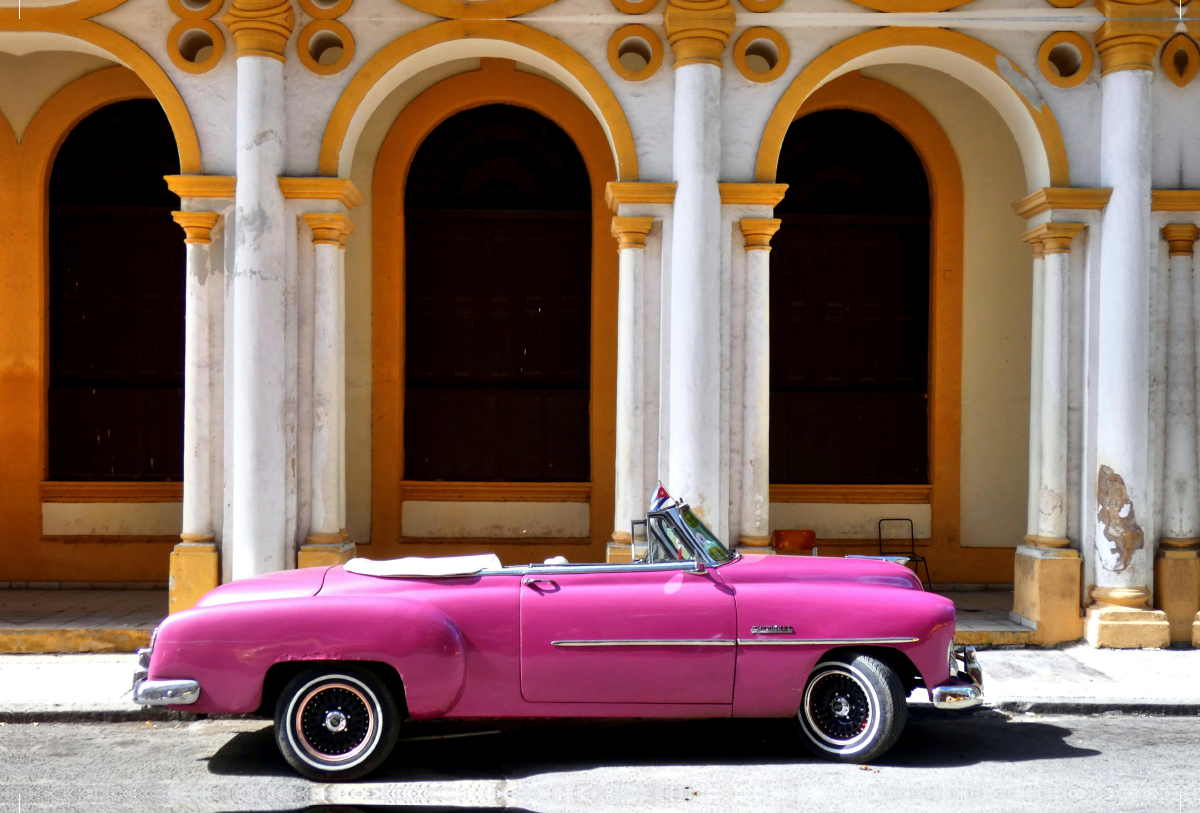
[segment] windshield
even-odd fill
[[[733,556],[731,552],[693,512],[690,508],[683,508],[679,513],[680,517],[697,540],[707,555],[716,565],[732,560]]]

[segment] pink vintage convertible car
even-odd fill
[[[571,564],[559,558],[542,565],[503,567],[495,556],[350,562],[344,566],[287,571],[236,581],[212,591],[194,608],[168,617],[142,652],[134,682],[136,702],[202,713],[274,713],[276,741],[289,763],[303,775],[327,781],[362,777],[385,761],[405,720],[485,718],[640,718],[791,717],[803,741],[819,756],[854,762],[870,761],[894,745],[906,721],[906,695],[923,686],[937,708],[965,708],[982,702],[982,676],[972,650],[954,648],[955,607],[945,598],[926,592],[907,567],[888,561],[732,554],[685,505],[651,513],[646,522],[649,555],[631,564]]]

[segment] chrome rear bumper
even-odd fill
[[[133,681],[133,690],[134,702],[143,706],[168,705],[189,705],[196,702],[200,696],[200,686],[196,680],[148,680],[148,674],[152,649],[138,649],[138,664],[135,670]]]
[[[950,679],[947,683],[934,687],[931,691],[931,697],[934,707],[941,709],[962,709],[980,705],[983,700],[983,673],[977,659],[974,647],[966,646],[954,650],[954,657],[963,663],[957,670],[958,674]]]

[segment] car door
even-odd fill
[[[731,704],[736,649],[735,610],[732,590],[721,581],[718,571],[710,567],[697,574],[690,550],[676,550],[671,561],[532,569],[522,580],[520,604],[521,620],[521,681],[523,698],[536,702]]]

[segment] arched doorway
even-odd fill
[[[784,222],[773,241],[771,281],[771,482],[781,484],[913,484],[930,482],[929,337],[931,202],[929,184],[920,157],[901,133],[869,113],[841,109],[816,111],[794,121],[782,145],[777,180],[790,188],[776,215]]]
[[[50,480],[182,480],[183,423],[184,245],[169,212],[179,208],[179,198],[168,191],[162,176],[180,173],[179,154],[169,121],[158,101],[137,99],[107,105],[81,121],[65,139],[54,162],[49,185],[49,297],[48,471]]]
[[[406,255],[405,480],[578,482],[590,480],[589,418],[591,238],[591,193],[587,167],[570,137],[556,124],[532,110],[497,103],[460,112],[441,123],[427,136],[413,159],[405,189]]]

